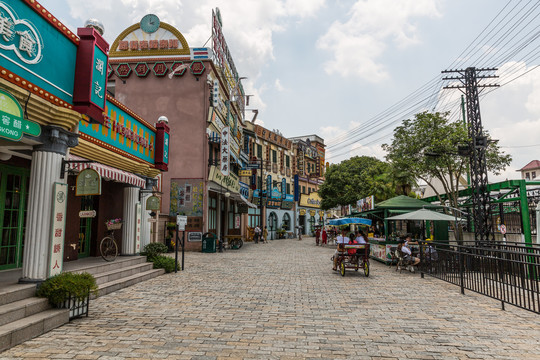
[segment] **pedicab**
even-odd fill
[[[369,264],[370,246],[368,242],[364,244],[341,244],[343,245],[338,244],[338,248],[334,256],[337,258],[337,267],[342,277],[345,276],[346,269],[353,269],[356,271],[363,269],[365,277],[369,277]],[[337,219],[329,220],[329,225],[358,225],[371,226],[371,220],[362,218],[341,218]]]

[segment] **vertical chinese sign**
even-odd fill
[[[136,253],[140,253],[141,233],[142,211],[142,207],[140,202],[136,204],[136,234],[135,232],[136,240],[136,244],[135,250]]]
[[[92,28],[79,28],[77,34],[79,35],[80,41],[77,51],[77,55],[75,71],[75,81],[73,97],[74,106],[74,110],[86,115],[98,123],[103,124],[104,120],[103,114],[105,110],[108,60],[108,44],[98,32]]]
[[[51,233],[51,253],[49,265],[49,277],[62,273],[63,263],[64,244],[65,230],[65,222],[67,203],[67,184],[61,183],[54,183],[53,201],[53,205]]]
[[[227,126],[221,130],[221,140],[220,167],[221,173],[225,176],[229,175],[230,148],[229,149],[230,133],[230,128]]]

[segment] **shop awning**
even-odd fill
[[[146,180],[134,174],[112,167],[97,162],[91,163],[75,162],[73,163],[68,163],[68,169],[76,171],[80,171],[87,168],[91,168],[95,170],[99,173],[101,177],[107,180],[119,182],[128,184],[136,186],[143,188],[146,186]],[[72,161],[87,161],[87,159],[70,154],[65,160]]]
[[[241,200],[247,204],[249,208],[250,207],[253,208],[257,208],[257,205],[256,205],[252,203],[244,197],[245,196],[240,195]]]

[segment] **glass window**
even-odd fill
[[[285,156],[286,167],[290,167],[290,156],[288,155]]]
[[[291,187],[289,183],[287,183],[286,189],[286,193],[289,194],[291,194]]]
[[[257,156],[259,159],[262,158],[262,145],[258,144],[257,145]]]
[[[273,163],[277,163],[277,151],[273,150],[272,151],[272,161]]]
[[[305,194],[306,193],[306,189],[305,186],[302,186],[302,194]]]
[[[532,173],[532,179],[535,179],[536,177],[536,173],[534,170]]]

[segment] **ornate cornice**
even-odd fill
[[[111,150],[102,147],[89,141],[88,137],[81,134],[79,141],[79,145],[71,149],[70,153],[114,167],[126,171],[141,175],[144,175],[153,178],[162,172],[154,168],[151,164],[134,160],[126,157]]]

